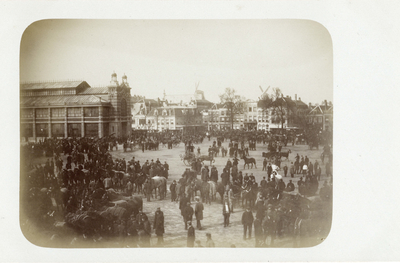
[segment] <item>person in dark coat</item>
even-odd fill
[[[170,186],[171,198],[171,202],[177,201],[176,200],[177,196],[176,189],[177,183],[176,185],[176,180],[173,180],[173,181]]]
[[[190,221],[188,221],[188,226],[187,231],[188,229],[187,236],[187,247],[194,247],[195,239],[195,230],[193,226],[192,227],[192,222]]]
[[[184,209],[189,202],[190,204],[190,200],[183,192],[182,198],[181,196],[179,204],[179,208],[181,211],[181,215],[183,216]]]
[[[195,214],[197,222],[197,229],[200,230],[202,229],[201,224],[201,220],[203,220],[203,213],[204,207],[202,203],[201,204],[200,199],[197,195],[195,198],[196,203],[195,206]]]
[[[215,167],[214,165],[211,170],[211,177],[210,179],[216,183],[217,183],[218,179],[218,171]]]
[[[289,182],[286,187],[286,191],[289,192],[290,192],[294,191],[295,187],[293,183],[292,184],[292,180],[289,180]]]
[[[155,213],[154,223],[153,227],[155,230],[155,234],[156,234],[158,238],[157,245],[161,246],[163,243],[164,225],[164,215],[160,208],[157,208],[157,210]]]
[[[242,223],[244,228],[244,232],[243,239],[246,240],[247,235],[247,231],[249,234],[249,240],[251,237],[252,226],[254,219],[252,212],[251,213],[249,206],[243,214],[242,217]]]
[[[145,183],[144,182],[144,187],[146,194],[147,201],[150,202],[151,194],[152,196],[152,188],[150,179],[147,179]]]
[[[285,182],[284,184],[283,179],[280,179],[278,183],[277,188],[279,191],[284,191],[286,187]]]
[[[243,183],[243,178],[242,171],[239,171],[238,178],[239,183],[240,181],[240,185],[244,184]]]
[[[288,167],[285,163],[285,166],[283,168],[284,172],[284,176],[287,177],[288,169]]]
[[[201,176],[201,180],[204,182],[207,182],[208,180],[209,179],[207,166],[206,166],[202,168]]]
[[[230,159],[229,158],[226,164],[226,168],[229,169],[232,167],[232,163]]]
[[[224,168],[224,171],[221,175],[222,185],[225,186],[229,183],[229,175]]]
[[[168,175],[169,167],[169,166],[167,162],[165,160],[164,166],[163,164],[164,170],[164,177],[168,179],[169,173]]]
[[[143,221],[143,217],[145,220],[149,220],[148,219],[147,215],[143,212],[141,208],[140,207],[139,212],[136,216],[136,220],[137,224],[141,224]]]
[[[193,218],[194,210],[191,206],[189,202],[188,202],[186,206],[183,210],[183,217],[185,225],[185,231],[188,227],[188,222],[191,222]]]
[[[260,219],[262,221],[264,217],[265,209],[265,197],[262,197],[262,199],[258,201],[257,200],[256,207],[256,217]]]
[[[265,175],[262,180],[261,179],[260,184],[261,188],[266,189],[267,187],[267,183]]]

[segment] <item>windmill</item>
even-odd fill
[[[259,87],[262,93],[260,97],[258,98],[261,99],[265,96],[265,95],[269,89],[270,87],[269,85],[268,88],[264,91],[262,87],[260,85]]]

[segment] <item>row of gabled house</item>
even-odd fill
[[[103,87],[92,87],[85,81],[64,81],[21,83],[20,88],[20,132],[23,140],[34,141],[45,138],[90,137],[102,137],[113,134],[119,137],[125,137],[131,135],[133,130],[168,130],[187,131],[192,133],[216,129],[230,129],[231,123],[227,110],[223,105],[211,102],[205,99],[204,92],[196,88],[193,94],[168,95],[164,93],[162,99],[147,99],[137,95],[131,96],[131,89],[127,81],[127,76],[123,75],[121,84],[117,79],[117,73],[112,73],[110,84]],[[246,100],[243,114],[236,114],[233,124],[233,129],[256,130],[262,130],[269,131],[280,128],[281,124],[276,121],[269,110],[262,110],[254,100]],[[294,105],[298,111],[304,111],[307,115],[307,121],[319,127],[323,130],[331,130],[333,118],[333,105],[326,102],[320,105],[308,105],[299,100],[286,96],[285,100]],[[294,129],[299,126],[290,118],[284,122],[284,129]]]
[[[195,94],[166,95],[164,91],[164,98],[155,100],[136,96],[132,98],[132,114],[133,118],[132,125],[132,129],[159,130],[188,130],[192,131],[223,130],[231,128],[231,122],[228,110],[221,104],[209,102],[204,96],[204,92],[196,89]],[[235,114],[233,124],[233,129],[254,130],[264,130],[266,131],[277,130],[282,127],[281,123],[274,118],[271,110],[266,110],[259,107],[258,101],[250,100],[246,100],[243,113]],[[307,116],[306,122],[314,124],[324,130],[332,128],[333,112],[333,105],[327,105],[325,100],[325,105],[313,105],[304,103],[301,98],[297,99],[297,94],[294,100],[288,96],[284,98],[286,102],[296,109],[296,113]],[[289,118],[283,123],[283,128],[287,130],[296,129],[300,126],[294,118]]]

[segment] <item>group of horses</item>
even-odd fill
[[[133,193],[142,194],[146,194],[145,189],[142,187],[148,178],[148,176],[142,172],[138,173],[126,173],[122,171],[113,171],[114,175],[119,179],[118,185],[114,185],[113,187],[118,190],[123,191],[125,188],[128,181],[132,182],[133,188]],[[157,197],[157,191],[158,189],[158,196],[162,199],[166,197],[167,181],[166,177],[160,176],[155,176],[150,179],[151,190],[155,192],[156,199]]]
[[[230,183],[227,185],[223,185],[222,182],[215,182],[210,180],[206,182],[196,178],[182,185],[178,182],[176,189],[177,202],[184,194],[193,201],[195,196],[200,196],[203,203],[210,204],[217,201],[217,193],[220,198],[220,202],[222,203],[226,193],[230,199],[229,201],[236,204],[241,204],[242,207],[253,206],[255,202],[257,197],[258,189],[245,185],[242,186]],[[232,192],[228,193],[231,188]]]

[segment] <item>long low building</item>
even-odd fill
[[[36,141],[43,138],[90,137],[101,137],[113,134],[118,137],[124,137],[129,135],[131,130],[131,116],[130,107],[131,99],[130,88],[125,74],[122,78],[122,82],[120,85],[117,80],[117,74],[113,73],[109,85],[105,87],[92,87],[85,81],[38,82],[34,83],[24,83],[20,85],[20,95],[21,125],[20,129],[23,140]]]

